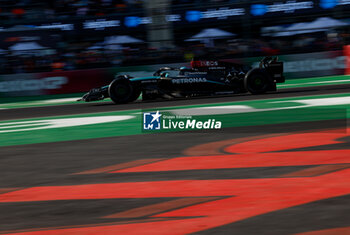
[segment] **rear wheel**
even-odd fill
[[[247,74],[247,75],[244,80],[244,86],[246,90],[253,94],[262,94],[268,91],[270,84],[270,80],[269,75],[260,70],[254,70]]]
[[[138,98],[140,94],[140,90],[133,86],[130,81],[126,78],[118,78],[114,80],[113,80],[109,86],[108,91],[110,97],[114,103],[118,104],[122,103],[126,103],[134,101]]]

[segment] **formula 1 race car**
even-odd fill
[[[92,89],[80,99],[86,102],[100,100],[109,97],[117,104],[132,102],[138,98],[142,92],[142,100],[152,100],[160,98],[166,98],[189,97],[205,95],[235,94],[249,92],[252,94],[261,94],[270,91],[276,91],[276,83],[282,83],[286,80],[283,75],[283,62],[278,61],[277,57],[273,58],[269,57],[265,57],[261,61],[258,68],[253,68],[240,64],[223,61],[191,61],[191,68],[182,67],[178,68],[163,67],[158,70],[150,77],[141,77],[135,78],[128,75],[118,75],[109,85]]]

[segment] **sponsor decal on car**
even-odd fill
[[[172,83],[178,84],[191,83],[200,83],[207,82],[207,79],[205,78],[178,78],[180,79],[174,78],[176,79],[172,79]]]
[[[140,82],[144,84],[147,83],[157,83],[157,80],[144,80]]]
[[[216,61],[200,61],[201,65],[204,66],[218,66],[218,62]]]

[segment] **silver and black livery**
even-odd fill
[[[108,85],[99,88],[95,88],[91,90],[80,99],[86,102],[100,100],[109,97],[117,104],[123,103],[134,102],[141,94],[143,100],[165,99],[181,97],[189,97],[205,95],[235,94],[249,92],[252,94],[262,94],[271,91],[276,91],[276,83],[282,83],[286,80],[283,75],[283,62],[278,61],[277,57],[266,57],[261,60],[258,68],[253,68],[240,64],[224,61],[214,61],[200,60],[191,62],[191,68],[176,68],[164,67],[159,69],[151,77],[132,77],[128,75],[119,75]]]

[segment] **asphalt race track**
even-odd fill
[[[328,234],[345,234],[350,232],[350,136],[345,120],[329,120],[312,122],[228,128],[218,132],[195,131],[138,135],[0,147],[0,234],[114,234],[277,234],[301,234],[305,235]],[[6,120],[63,115],[198,104],[273,98],[342,93],[350,92],[350,86],[344,85],[286,89],[274,93],[256,96],[246,95],[149,102],[140,102],[124,105],[114,105],[108,102],[0,110],[0,120]]]
[[[27,108],[14,109],[0,110],[0,120],[6,120],[22,118],[29,118],[51,116],[66,115],[87,113],[102,112],[136,109],[144,109],[161,107],[189,105],[235,101],[239,101],[261,99],[277,98],[292,97],[312,95],[343,93],[350,92],[350,86],[342,84],[343,85],[331,85],[315,87],[282,89],[276,92],[261,95],[241,94],[225,96],[205,97],[201,97],[189,99],[178,99],[170,100],[150,101],[144,102],[140,101],[127,104],[116,105],[112,102],[96,102],[88,103],[78,102],[75,104],[39,107]]]

